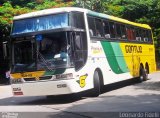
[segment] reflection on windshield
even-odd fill
[[[16,72],[27,71],[27,70],[31,71],[34,67],[35,69],[35,52],[34,54],[35,47],[33,42],[29,41],[22,41],[20,42],[15,42],[14,45],[14,53],[12,54],[14,54],[13,58],[14,56],[14,60],[13,63],[14,61],[13,65],[14,63],[13,71]]]
[[[52,34],[48,34],[44,35],[43,40],[39,41],[38,42],[38,67],[39,69],[43,69],[44,67],[50,70],[54,69],[55,68],[67,68],[65,67],[69,66],[70,61],[69,58],[69,54],[67,46],[69,47],[70,44],[69,43],[66,37],[66,33],[64,32],[59,32],[61,33]]]
[[[64,13],[60,14],[50,15],[45,16],[35,17],[27,19],[17,20],[14,21],[13,26],[12,35],[25,33],[34,32],[53,29],[68,27],[69,26],[68,21],[69,20],[68,17],[68,13]]]

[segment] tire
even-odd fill
[[[148,78],[148,72],[145,68],[144,70],[144,78],[143,78],[145,82]]]
[[[148,63],[145,67],[147,75],[148,73],[149,75],[149,68]]]
[[[95,97],[98,97],[100,94],[100,80],[98,71],[95,71],[94,73],[93,80],[94,84],[93,95],[91,96]]]
[[[148,75],[145,69],[141,66],[140,68],[140,72],[139,81],[142,82],[147,80],[148,79]]]

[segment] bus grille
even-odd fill
[[[26,81],[36,81],[36,79],[34,78],[22,78]]]
[[[38,78],[40,79],[38,80],[48,80],[52,78],[52,76],[43,76]]]
[[[24,78],[25,81],[36,81],[45,80],[49,80],[53,77],[51,76],[43,76],[41,77],[37,78],[39,79],[33,78]]]

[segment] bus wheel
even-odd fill
[[[140,70],[140,75],[139,80],[140,82],[145,81],[148,79],[148,75],[146,71],[146,69],[144,69],[141,65]]]
[[[100,80],[98,71],[96,71],[94,72],[94,76],[93,80],[94,84],[93,95],[91,96],[95,97],[98,97],[100,93]]]

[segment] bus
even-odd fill
[[[122,81],[133,78],[137,78],[141,81],[147,80],[148,74],[153,72],[156,70],[155,57],[155,50],[152,36],[151,27],[145,24],[140,24],[116,17],[92,11],[87,9],[72,7],[66,7],[62,8],[56,8],[33,12],[14,17],[11,35],[11,67],[10,72],[12,88],[14,96],[40,96],[61,95],[78,93],[89,90],[92,90],[92,96],[98,96],[100,93],[104,85]]]

